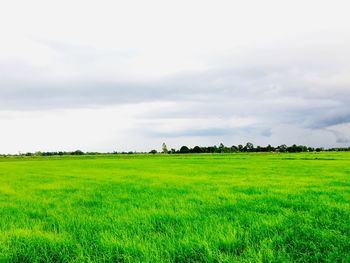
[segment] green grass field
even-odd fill
[[[56,157],[0,157],[0,261],[7,262],[209,262],[350,262],[350,153],[330,153],[283,154],[177,155],[112,155],[108,156]]]

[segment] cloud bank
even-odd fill
[[[75,36],[74,26],[85,28],[68,17],[73,29],[68,24],[56,25],[54,19],[46,18],[50,27],[46,27],[29,18],[29,24],[33,25],[29,35],[20,30],[19,24],[13,24],[13,31],[4,31],[4,40],[0,47],[0,136],[4,151],[48,150],[80,148],[84,150],[146,150],[160,146],[164,140],[176,148],[184,144],[236,144],[250,141],[256,144],[268,144],[296,143],[325,147],[348,146],[350,139],[350,32],[342,27],[350,20],[341,14],[342,7],[334,11],[331,29],[323,20],[323,14],[333,11],[322,5],[315,15],[315,23],[307,22],[308,13],[302,14],[304,24],[295,24],[284,9],[274,1],[268,1],[270,5],[280,7],[281,14],[269,13],[272,17],[261,21],[267,27],[258,29],[261,14],[256,14],[256,21],[251,25],[249,18],[238,14],[236,19],[230,17],[224,7],[214,16],[217,20],[210,22],[207,16],[211,11],[211,6],[203,3],[204,13],[198,18],[204,25],[192,22],[190,13],[184,16],[185,22],[176,24],[173,12],[181,10],[181,5],[169,10],[164,7],[169,17],[153,12],[154,16],[163,19],[164,25],[158,21],[145,20],[145,26],[133,22],[121,14],[130,24],[123,28],[118,24],[120,17],[105,21],[102,15],[100,24],[93,24],[85,13],[82,19],[90,26],[91,34],[83,32]],[[242,4],[241,8],[247,14],[249,7]],[[87,5],[89,12],[94,13],[93,6]],[[290,28],[290,34],[284,36],[284,30]],[[274,18],[281,18],[281,24],[274,22]],[[291,6],[292,10],[298,10],[298,4]],[[239,18],[246,24],[237,25]],[[122,6],[130,12],[132,6]],[[146,14],[140,14],[140,20],[146,18]],[[189,6],[190,10],[195,10],[197,6]],[[27,130],[27,135],[21,134],[22,130]],[[133,31],[136,35],[127,38]],[[50,34],[52,27],[55,35]]]

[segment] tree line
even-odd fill
[[[171,154],[212,153],[229,153],[252,152],[274,152],[291,153],[310,152],[333,151],[350,151],[350,147],[328,148],[327,149],[320,147],[310,147],[302,145],[298,145],[294,144],[290,146],[283,144],[275,147],[270,145],[264,146],[255,146],[249,142],[244,145],[238,144],[240,145],[226,146],[222,143],[218,146],[196,146],[192,148],[184,145],[180,149],[176,149],[172,148],[169,151],[165,143],[162,144],[162,150],[158,152],[158,151],[154,149],[149,152],[138,152],[134,151],[124,152],[126,151],[119,152],[117,151],[104,153],[100,152],[84,152],[80,150],[72,151],[60,151],[40,152],[30,153],[32,152],[14,154],[0,155],[1,156],[50,156],[83,155],[91,155],[114,154],[155,154],[160,153],[167,154]]]
[[[255,147],[252,143],[248,142],[244,146],[240,144],[231,146],[225,146],[222,142],[219,146],[213,145],[215,146],[206,146],[202,147],[200,146],[196,146],[192,148],[186,146],[182,146],[179,150],[174,149],[168,150],[164,142],[163,144],[161,153],[174,154],[202,153],[227,153],[250,152],[286,152],[290,153],[309,152],[334,151],[350,151],[350,147],[346,148],[331,148],[325,149],[321,147],[310,147],[302,145],[298,145],[294,144],[290,146],[283,144],[276,147],[271,145],[263,146],[257,146]],[[156,149],[149,152],[152,153],[157,153]]]

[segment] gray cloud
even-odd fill
[[[271,129],[267,128],[268,129],[264,129],[261,133],[261,135],[267,137],[271,137],[272,136],[272,132]]]
[[[341,109],[337,110],[330,109],[326,109],[319,113],[313,113],[314,119],[311,124],[310,127],[316,129],[320,128],[324,128],[337,125],[342,124],[350,123],[350,110],[346,107],[342,107]]]
[[[350,143],[350,138],[344,137],[337,137],[336,142],[339,143],[343,144],[346,143]]]
[[[316,51],[308,53],[308,47],[303,52],[290,49],[251,55],[247,62],[240,64],[242,57],[231,55],[231,60],[223,60],[219,66],[211,69],[194,72],[184,72],[143,81],[135,79],[121,80],[112,76],[105,78],[92,74],[94,67],[86,71],[80,71],[72,77],[55,77],[55,69],[35,66],[19,61],[0,60],[0,110],[32,110],[103,107],[116,105],[161,102],[168,102],[172,105],[160,111],[145,111],[139,114],[139,118],[153,120],[182,118],[195,120],[202,118],[212,119],[219,118],[223,121],[218,124],[213,123],[197,128],[190,127],[170,132],[149,129],[152,136],[169,137],[216,137],[247,133],[254,129],[259,136],[269,138],[274,135],[274,127],[280,125],[292,125],[304,129],[321,130],[336,125],[350,123],[350,89],[349,66],[339,57],[350,52],[338,52],[332,56],[327,52]],[[80,63],[85,63],[88,57],[91,63],[107,58],[110,53],[45,41],[41,43],[56,51],[64,57],[72,57]],[[254,119],[255,124],[245,124],[240,128],[225,125],[225,121],[232,121],[233,117]],[[347,137],[334,133],[337,143],[348,143]],[[266,61],[253,61],[254,56]],[[130,55],[126,55],[123,59],[127,60]]]
[[[220,128],[209,128],[205,129],[187,129],[179,131],[172,131],[164,132],[150,131],[150,135],[157,137],[206,137],[210,137],[214,136],[215,137],[219,137],[225,135],[234,133],[234,130],[230,129]]]
[[[329,129],[329,130],[336,138],[336,142],[340,144],[345,144],[350,143],[350,138],[349,134],[345,134],[343,133],[344,132],[338,131],[333,128],[334,129]]]

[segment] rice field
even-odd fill
[[[193,155],[121,155],[42,157],[0,157],[0,262],[350,262],[350,153],[322,152],[318,153],[284,154],[274,153],[205,154]]]

